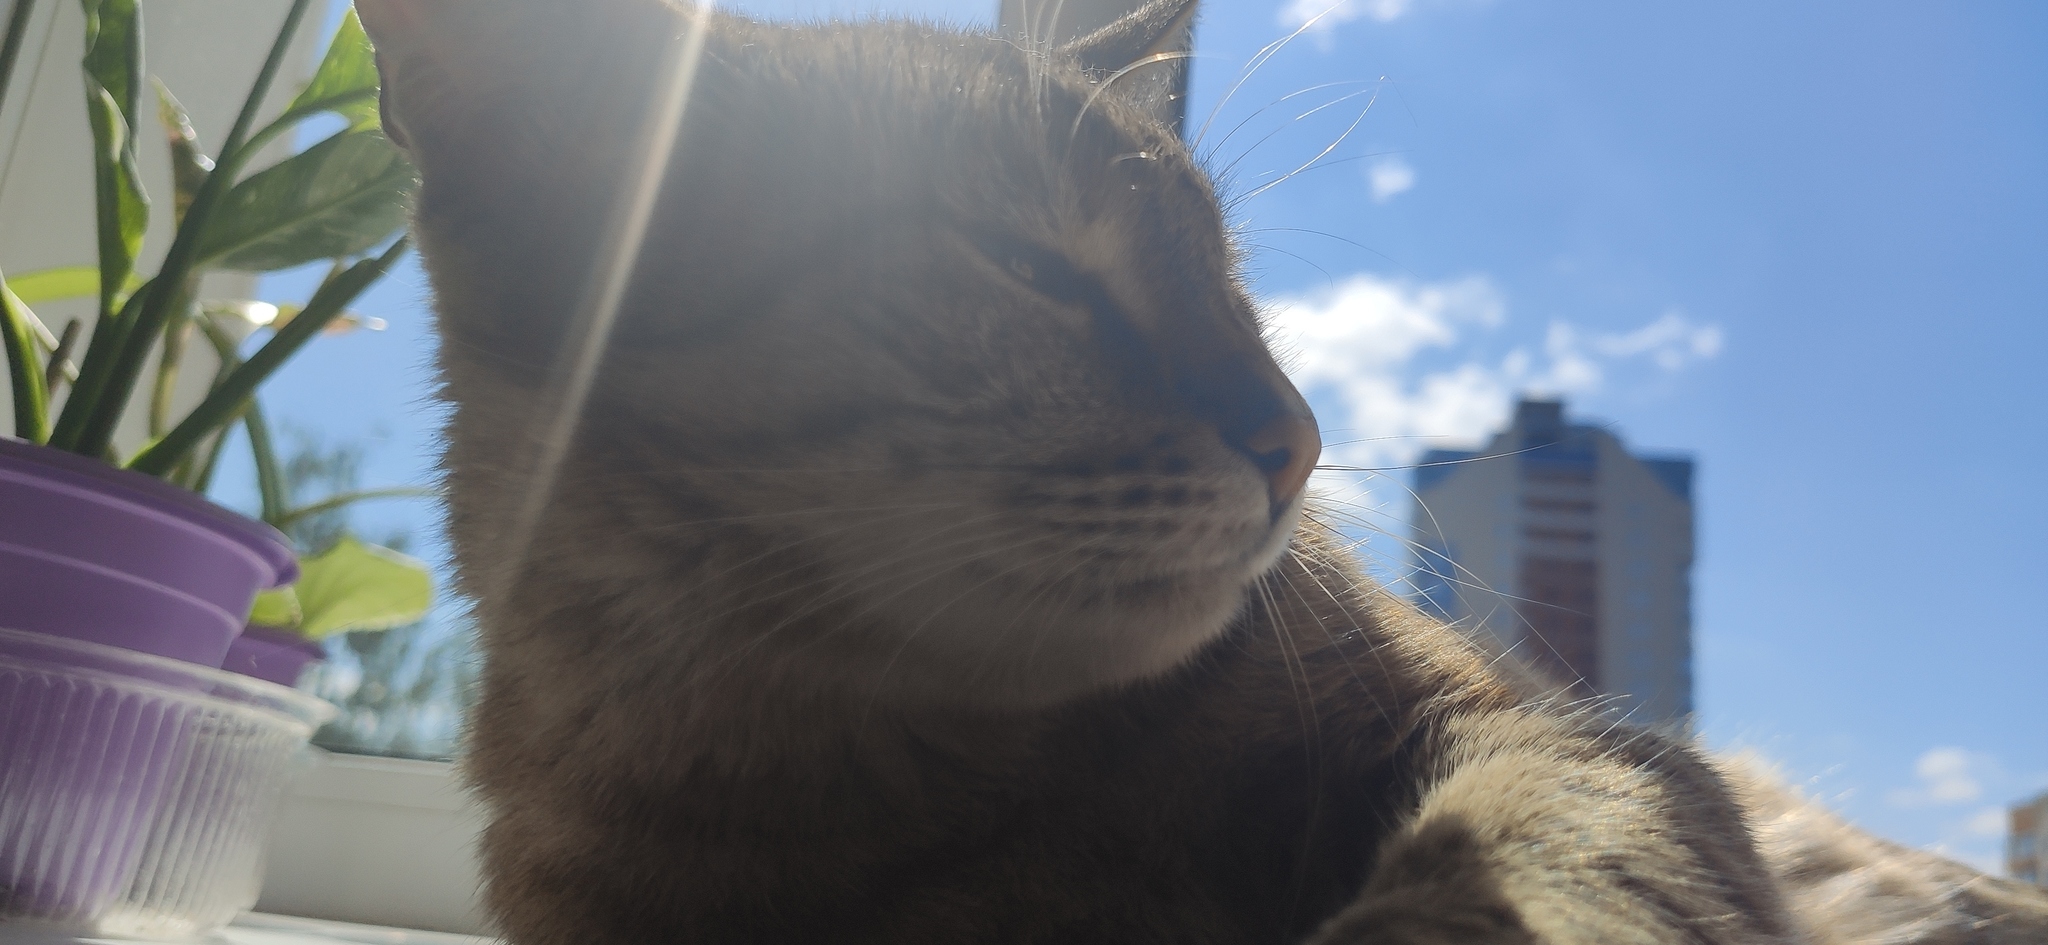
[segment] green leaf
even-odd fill
[[[36,344],[30,324],[31,315],[26,305],[10,290],[4,277],[0,277],[0,348],[4,346],[11,387],[10,391],[15,414],[13,432],[16,437],[38,443],[45,442],[48,437],[47,391],[43,375],[45,369],[36,356]]]
[[[174,193],[174,219],[180,223],[214,167],[214,163],[200,148],[197,135],[183,106],[160,80],[152,77],[152,83],[157,95],[159,121],[166,133],[173,173]]]
[[[303,618],[302,608],[293,586],[263,590],[257,594],[247,622],[251,624],[282,629],[291,629],[299,626]]]
[[[424,616],[432,602],[432,580],[425,564],[389,549],[368,545],[346,534],[332,549],[301,561],[301,578],[294,586],[303,614],[298,633],[309,639],[318,639],[332,633],[353,630],[383,630],[415,622]]]
[[[399,151],[376,130],[342,132],[235,185],[218,206],[199,247],[200,264],[256,272],[278,270],[320,259],[356,255],[384,241],[405,224],[407,200],[417,178]]]
[[[224,196],[256,147],[245,147],[256,114],[286,56],[291,39],[313,0],[292,0],[285,19],[221,149],[218,166],[196,196],[164,256],[159,271],[122,306],[120,313],[111,319],[103,312],[50,441],[53,446],[93,457],[110,454],[112,438],[153,345],[174,313],[187,303],[198,276],[199,247],[215,204]],[[90,10],[94,3],[114,0],[86,0]],[[156,471],[156,475],[168,474],[169,468]]]
[[[117,311],[122,290],[134,274],[134,266],[147,225],[149,204],[140,179],[129,128],[109,91],[88,80],[88,116],[94,139],[94,168],[99,256],[99,290],[102,318]]]
[[[132,274],[148,219],[148,205],[136,161],[134,137],[136,103],[141,74],[141,18],[135,0],[85,0],[87,47],[83,61],[88,117],[93,136],[100,282],[100,314],[103,319],[115,314],[122,290]]]
[[[8,283],[22,301],[31,306],[54,300],[95,295],[99,287],[99,270],[92,266],[69,266],[44,269],[18,274],[9,278]],[[121,292],[125,298],[143,283],[139,277],[131,275]]]
[[[348,121],[351,129],[376,128],[379,122],[378,105],[379,80],[374,51],[355,10],[351,5],[331,42],[321,63],[310,81],[279,118],[278,122],[289,122],[324,111],[335,111]]]
[[[87,77],[107,91],[115,100],[132,127],[143,71],[141,67],[141,20],[137,0],[81,0],[85,19],[86,51],[83,64]]]

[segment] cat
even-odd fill
[[[421,170],[415,229],[435,296],[449,421],[445,462],[459,582],[475,597],[485,664],[465,768],[490,817],[481,845],[489,913],[513,945],[784,942],[993,943],[1796,943],[1830,920],[1770,850],[1769,785],[1727,777],[1689,743],[1582,710],[1367,580],[1304,496],[1320,448],[1311,412],[1269,352],[1212,184],[1171,128],[1182,103],[1130,75],[1170,67],[1194,0],[1163,0],[1060,47],[912,22],[780,26],[654,0],[357,0],[384,78],[384,124]],[[1960,935],[1993,928],[1958,907]]]

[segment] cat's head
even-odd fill
[[[1064,49],[914,23],[775,26],[643,0],[358,0],[386,75],[386,122],[423,171],[416,226],[437,297],[449,391],[459,408],[450,435],[458,546],[468,578],[520,559],[537,568],[588,567],[621,608],[662,621],[656,601],[697,600],[700,611],[670,613],[677,634],[716,632],[693,589],[758,600],[776,622],[747,645],[762,658],[829,661],[854,687],[910,699],[1037,705],[1165,672],[1221,633],[1288,542],[1319,445],[1310,411],[1267,352],[1209,182],[1151,102],[1099,83],[1164,48],[1187,23],[1193,0],[1164,0]],[[545,517],[528,551],[505,547],[542,425],[564,394],[565,361],[635,210],[645,210],[646,236]],[[695,56],[680,126],[656,196],[631,172],[675,62]],[[648,535],[674,543],[675,561],[649,554]],[[729,570],[682,567],[704,553]]]

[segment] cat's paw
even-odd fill
[[[1460,901],[1441,890],[1391,892],[1355,903],[1332,919],[1308,941],[1307,945],[1537,945],[1539,940],[1510,905],[1497,901]]]
[[[1503,894],[1496,864],[1475,830],[1458,818],[1446,817],[1413,830],[1384,850],[1373,878],[1360,897],[1332,918],[1309,940],[1308,945],[1535,945],[1541,940],[1529,928],[1512,900]]]

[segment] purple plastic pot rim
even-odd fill
[[[3,553],[46,561],[71,569],[82,570],[101,577],[143,587],[153,592],[173,597],[198,606],[217,615],[228,624],[239,624],[243,619],[212,603],[175,587],[154,582],[117,569],[92,562],[18,545],[6,545]]]
[[[315,658],[324,658],[325,650],[319,641],[306,638],[291,629],[251,623],[246,625],[241,636],[246,638],[259,640],[283,647],[293,647]]]
[[[212,537],[228,539],[237,550],[277,576],[271,588],[291,583],[298,575],[297,562],[285,537],[270,526],[225,508],[196,493],[144,474],[114,467],[98,460],[7,436],[0,436],[0,457],[17,459],[24,464],[38,466],[57,475],[44,475],[0,465],[0,477],[46,488],[55,488],[92,501],[118,505],[187,530],[199,530]]]
[[[256,564],[259,572],[275,575],[269,587],[281,586],[297,578],[297,566],[295,558],[287,565],[279,565],[283,558],[263,554],[251,531],[233,526],[227,517],[236,514],[222,508],[218,519],[201,520],[179,508],[167,509],[150,503],[151,496],[125,491],[97,480],[87,482],[65,481],[28,471],[0,466],[0,478],[43,491],[63,494],[73,499],[116,508],[124,514],[144,517],[205,541],[232,549],[233,553]],[[278,548],[286,548],[280,535]],[[214,527],[216,521],[226,527]]]
[[[325,700],[286,686],[223,670],[104,644],[0,627],[0,664],[34,672],[48,672],[52,668],[178,699],[216,701],[243,710],[288,718],[294,722],[316,728],[338,714],[338,710]],[[86,665],[65,657],[110,663],[158,675],[184,676],[192,681],[191,688]],[[219,696],[224,690],[244,697],[232,700]]]

